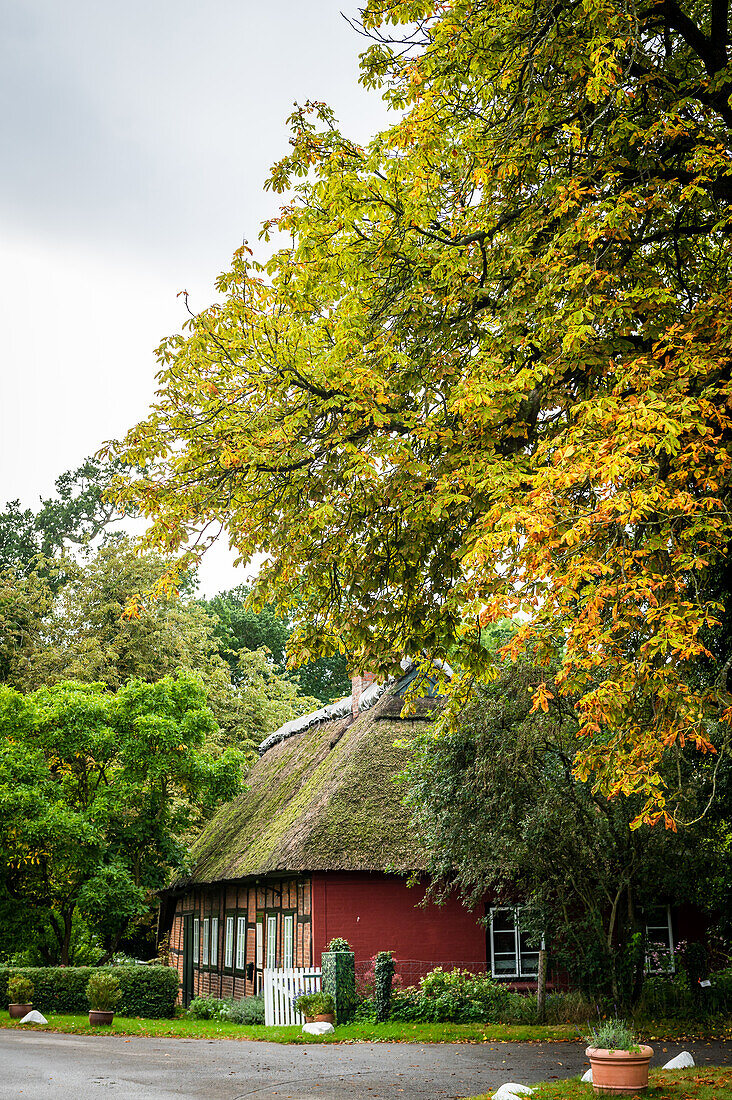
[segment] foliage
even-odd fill
[[[33,981],[35,1002],[44,1013],[86,1012],[90,1006],[86,991],[90,979],[94,974],[113,973],[120,985],[121,996],[118,1008],[121,1015],[158,1019],[168,1018],[174,1015],[179,985],[178,973],[174,968],[159,966],[116,966],[108,971],[89,967],[56,967],[30,968],[14,971]],[[12,972],[7,968],[0,967],[0,1004],[8,1004],[8,980]]]
[[[576,775],[594,778],[602,795],[639,795],[635,821],[675,823],[677,791],[661,773],[662,758],[675,747],[707,753],[727,743],[731,708],[726,593],[716,582],[732,533],[727,501],[732,480],[730,176],[732,114],[723,4],[703,4],[599,2],[577,6],[566,0],[369,0],[361,18],[374,43],[362,57],[361,81],[382,91],[398,120],[363,148],[341,133],[326,105],[309,102],[292,113],[291,151],[273,168],[267,187],[290,196],[263,232],[282,231],[281,248],[261,265],[244,245],[217,284],[220,299],[159,347],[161,389],[153,411],[114,452],[146,469],[119,494],[153,521],[146,542],[196,558],[223,522],[242,559],[267,552],[257,589],[261,603],[297,608],[299,660],[344,651],[360,666],[390,671],[402,653],[453,654],[467,674],[489,675],[491,659],[480,643],[480,624],[526,612],[511,649],[559,662],[533,694],[537,713],[556,695],[573,701],[581,735]]]
[[[546,711],[533,712],[531,698],[547,670],[524,660],[499,666],[497,678],[487,686],[475,687],[458,723],[440,735],[425,731],[406,774],[408,800],[413,810],[417,836],[430,855],[434,894],[441,898],[454,888],[470,903],[481,902],[486,893],[507,905],[521,904],[521,929],[528,934],[545,935],[554,967],[568,972],[573,983],[593,998],[608,994],[617,1005],[633,1003],[640,991],[644,959],[644,910],[666,902],[708,904],[712,883],[729,881],[729,848],[725,841],[731,790],[717,775],[719,806],[703,823],[680,832],[652,830],[643,835],[628,828],[638,812],[640,796],[617,796],[610,802],[574,775],[577,725],[571,705],[559,695],[548,702]],[[711,768],[675,753],[678,779],[683,784],[689,817],[705,802],[714,781]]]
[[[74,915],[77,909],[98,932],[109,952],[114,949],[131,919],[150,908],[150,893],[166,885],[170,872],[186,866],[185,838],[220,802],[230,799],[240,788],[242,757],[235,749],[213,750],[208,743],[215,724],[199,681],[184,674],[151,685],[134,679],[113,695],[100,685],[72,683],[54,685],[27,696],[0,686],[0,815],[5,824],[0,839],[0,908],[4,941],[16,951],[42,926],[51,928],[56,943],[48,961],[68,962]]]
[[[7,995],[10,1003],[26,1004],[31,1002],[34,990],[33,982],[26,976],[19,974],[13,974],[9,979],[7,985]]]
[[[392,953],[388,951],[382,951],[377,954],[375,961],[375,987],[374,994],[375,1018],[377,1023],[384,1023],[389,1019],[392,990],[392,983],[395,967]]]
[[[213,1019],[220,1020],[224,1020],[228,1018],[228,1002],[224,999],[217,998],[212,996],[200,996],[192,999],[187,1010],[189,1016],[194,1019],[207,1020]]]
[[[249,996],[237,1001],[232,1001],[228,1007],[227,1018],[229,1022],[242,1025],[263,1025],[265,1020],[264,996]]]
[[[316,991],[316,992],[300,994],[295,1001],[295,1007],[297,1011],[308,1017],[319,1015],[335,1013],[335,1003],[333,998],[329,993],[322,991]]]
[[[241,663],[246,651],[264,648],[268,650],[278,672],[284,671],[287,644],[292,632],[292,626],[289,617],[278,616],[272,606],[266,605],[255,611],[248,606],[249,588],[243,585],[200,602],[214,620],[214,634],[218,642],[220,655],[229,663],[234,682],[238,684],[241,678]],[[303,695],[316,698],[320,704],[326,704],[351,692],[345,656],[336,654],[330,657],[308,662],[293,673],[299,691]]]
[[[121,998],[121,991],[119,979],[111,970],[98,970],[91,975],[86,987],[86,993],[91,1009],[102,1011],[114,1011]]]
[[[353,952],[353,949],[346,939],[339,937],[334,937],[328,944],[326,950],[330,952]]]
[[[494,981],[489,975],[478,975],[458,969],[448,971],[438,968],[420,980],[419,990],[393,991],[390,1018],[396,1020],[425,1022],[499,1022],[505,1020],[510,997],[509,989]]]
[[[638,1053],[640,1048],[637,1038],[627,1022],[618,1018],[611,1018],[600,1023],[595,1027],[591,1028],[589,1034],[585,1039],[588,1045],[597,1049],[620,1050]]]
[[[56,495],[42,501],[40,509],[35,513],[30,509],[21,509],[19,501],[9,502],[0,516],[0,570],[11,569],[22,575],[34,571],[41,562],[41,568],[68,543],[79,545],[92,543],[111,523],[122,518],[112,500],[106,496],[113,479],[123,471],[123,465],[119,462],[89,457],[75,470],[62,473],[55,481]]]
[[[345,939],[338,937],[333,939],[321,956],[322,986],[323,991],[332,995],[336,1008],[336,1020],[339,1025],[351,1019],[357,1002],[354,952]]]
[[[723,1019],[732,1015],[732,969],[717,971],[708,976],[712,985],[703,989],[692,979],[683,966],[679,966],[676,973],[646,976],[640,999],[633,1015],[640,1021],[658,1019],[688,1021],[714,1018]]]

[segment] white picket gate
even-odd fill
[[[281,968],[273,969],[265,968],[263,972],[263,986],[266,1026],[303,1024],[304,1017],[294,1009],[293,1000],[301,994],[320,991],[322,982],[322,972],[319,968],[303,967],[299,968]]]

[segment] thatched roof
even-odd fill
[[[405,720],[399,717],[403,700],[396,695],[399,684],[386,691],[376,704],[353,721],[350,716],[316,725],[271,745],[247,776],[247,790],[237,799],[220,809],[195,843],[192,853],[194,869],[189,884],[244,878],[272,872],[301,872],[321,870],[405,871],[426,869],[426,855],[416,847],[408,809],[401,804],[402,789],[395,779],[407,760],[409,742],[434,710],[435,700],[418,700],[418,712]]]

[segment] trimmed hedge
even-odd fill
[[[7,984],[10,976],[17,973],[33,981],[33,1006],[42,1012],[79,1013],[87,1012],[89,1008],[86,987],[91,975],[100,968],[88,967],[0,967],[0,1005],[7,1007],[8,1001]],[[178,970],[163,966],[119,966],[102,968],[112,970],[120,982],[121,996],[117,1009],[120,1015],[153,1019],[173,1017],[179,988]]]

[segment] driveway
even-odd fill
[[[236,1041],[67,1036],[51,1033],[0,1030],[0,1099],[59,1100],[175,1100],[342,1100],[346,1097],[358,1100],[449,1100],[491,1091],[507,1080],[527,1083],[572,1076],[587,1067],[581,1043],[503,1043],[431,1045],[380,1043],[294,1046]],[[682,1049],[691,1049],[698,1064],[731,1064],[732,1043],[655,1044],[653,1064],[660,1065]]]

